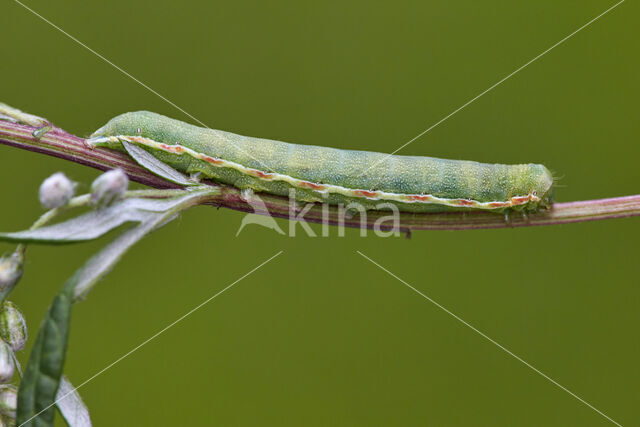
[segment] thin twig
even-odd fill
[[[400,230],[408,233],[412,230],[451,230],[518,227],[560,224],[636,216],[640,215],[640,195],[554,204],[552,208],[523,216],[515,213],[507,220],[501,215],[489,212],[479,211],[432,213],[400,213]],[[158,177],[135,163],[128,155],[113,150],[89,147],[83,139],[54,126],[41,137],[34,136],[35,127],[0,120],[0,143],[61,158],[103,170],[120,167],[132,180],[151,187],[163,189],[181,187]],[[316,204],[304,214],[304,221],[358,228],[374,228],[377,223],[380,229],[388,229],[393,225],[389,219],[390,211],[368,211],[364,216],[345,217],[344,213],[334,206],[324,209],[321,204]],[[251,213],[255,210],[248,204],[235,187],[209,182],[204,183],[220,188],[220,194],[210,196],[202,203]],[[261,193],[260,197],[269,212],[254,212],[259,214],[288,219],[292,219],[305,206],[293,206],[289,200],[284,197]],[[379,222],[386,217],[387,221]]]

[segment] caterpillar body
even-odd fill
[[[416,156],[406,156],[297,144],[243,136],[227,132],[198,127],[156,113],[141,111],[119,115],[92,134],[90,141],[93,145],[121,149],[123,140],[139,145],[161,161],[184,173],[199,173],[208,178],[240,188],[286,196],[295,188],[295,200],[347,205],[354,201],[368,209],[375,209],[383,202],[393,203],[400,211],[417,212],[434,212],[452,210],[485,210],[499,212],[507,210],[534,210],[552,205],[553,177],[545,166],[537,164],[504,165]]]

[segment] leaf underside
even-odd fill
[[[65,420],[70,427],[91,427],[92,425],[88,409],[82,400],[80,396],[74,387],[64,375],[61,378],[59,387],[56,396],[56,404]]]
[[[122,145],[130,156],[141,166],[160,177],[177,184],[188,186],[196,185],[197,183],[190,180],[183,174],[155,157],[145,150],[127,141],[121,141]]]
[[[109,207],[89,212],[61,223],[46,226],[33,230],[27,230],[18,232],[0,233],[0,241],[5,241],[25,243],[64,244],[93,240],[122,225],[129,222],[143,222],[155,216],[180,204],[186,196],[162,200],[136,198],[123,200]]]

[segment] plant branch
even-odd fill
[[[409,233],[413,230],[431,229],[451,230],[534,226],[560,224],[636,216],[640,215],[640,195],[563,203],[555,203],[551,209],[523,216],[514,212],[507,221],[504,216],[489,212],[477,211],[434,213],[400,213],[400,230]],[[102,170],[121,168],[132,180],[154,188],[165,189],[182,187],[158,177],[140,166],[127,155],[118,151],[89,147],[83,139],[54,126],[42,136],[34,136],[37,127],[0,120],[0,143],[30,151],[38,152],[78,163]],[[389,229],[393,224],[389,219],[390,211],[370,211],[361,216],[347,217],[334,205],[325,210],[321,204],[316,204],[303,215],[305,221],[358,228],[373,228],[377,224],[382,229]],[[247,203],[237,188],[208,181],[204,181],[209,185],[220,189],[220,193],[209,196],[200,203],[252,213],[254,209]],[[292,218],[290,210],[298,214],[303,206],[296,207],[290,206],[289,198],[261,193],[260,197],[269,211],[254,213],[288,219]]]

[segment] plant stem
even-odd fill
[[[115,168],[120,168],[134,181],[156,188],[164,189],[169,188],[181,188],[181,187],[156,176],[137,165],[127,154],[112,150],[91,148],[84,143],[84,139],[68,133],[58,127],[54,127],[39,138],[33,136],[33,132],[39,128],[0,120],[0,143],[11,146],[60,158],[106,171]]]
[[[569,223],[636,216],[640,215],[640,195],[622,197],[562,203],[555,203],[550,210],[530,214],[526,217],[514,212],[507,221],[503,215],[483,211],[449,212],[441,213],[400,213],[400,230],[409,233],[413,230],[453,230],[537,226]],[[108,149],[92,148],[85,144],[83,139],[54,126],[40,138],[33,135],[37,127],[0,120],[0,143],[61,158],[103,170],[121,168],[134,181],[159,189],[178,189],[182,187],[158,177],[140,166],[126,154]],[[348,218],[335,205],[323,210],[322,204],[315,204],[304,216],[305,221],[359,228],[373,228],[378,220],[385,217],[389,219],[390,211],[369,211],[363,216]],[[213,194],[200,200],[200,204],[207,204],[251,213],[255,210],[248,204],[235,187],[204,181],[205,184],[219,188],[219,194]],[[298,213],[302,207],[292,207],[289,200],[284,197],[261,193],[260,197],[265,204],[268,212],[254,212],[259,214],[288,219],[291,219],[290,210]],[[391,221],[385,221],[379,227],[386,230],[392,225]]]

